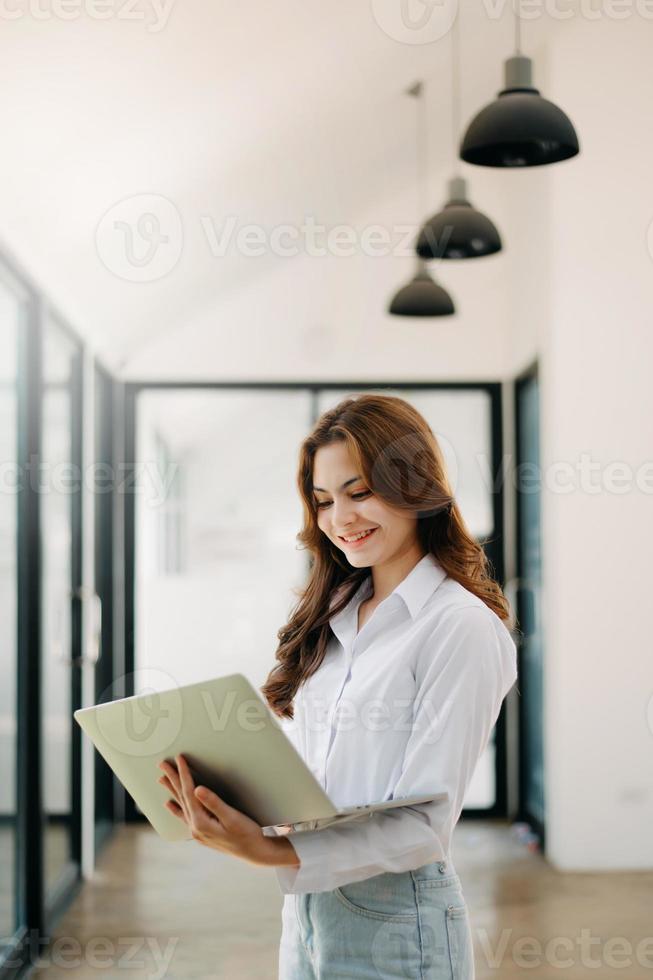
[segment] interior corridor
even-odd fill
[[[42,966],[29,975],[44,980],[101,977],[146,980],[267,980],[276,977],[282,897],[271,870],[255,868],[189,841],[168,845],[143,823],[119,827],[100,857],[95,875],[83,888],[52,936],[53,942]],[[462,821],[455,831],[453,858],[470,909],[476,957],[476,980],[512,980],[527,975],[543,980],[559,976],[569,980],[622,977],[640,980],[653,970],[653,932],[651,920],[653,873],[640,872],[601,874],[559,873],[524,843],[515,825],[502,821]],[[60,963],[55,965],[56,939],[71,936],[69,946],[60,945]]]
[[[439,980],[653,980],[653,646],[649,614],[653,544],[653,126],[653,0],[373,0],[331,3],[140,0],[0,0],[3,154],[0,184],[0,980],[248,980],[277,980],[284,894],[274,872],[188,842],[166,843],[166,822],[177,820],[150,794],[154,752],[192,755],[226,796],[251,780],[238,804],[261,824],[294,820],[446,790],[457,813],[452,857],[469,911],[475,958],[473,978],[462,899],[447,898],[431,922],[374,920],[374,907],[347,910],[371,930],[348,943],[346,916],[326,928],[339,945],[317,980],[425,980],[437,932]],[[422,826],[397,810],[397,822],[359,834],[296,838],[300,895],[342,881],[325,914],[346,909],[347,879],[406,857],[449,856],[451,813],[422,850]],[[204,700],[207,715],[153,708],[193,684],[238,689],[240,675],[282,715],[300,694],[299,756],[329,798],[310,800],[267,734],[248,745],[239,702]],[[348,618],[344,644],[328,624],[337,590],[369,568],[374,590]],[[467,608],[480,600],[510,628],[516,657],[499,621],[484,632]],[[290,841],[265,851],[290,866]],[[230,847],[244,855],[250,839],[234,834]]]

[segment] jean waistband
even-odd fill
[[[448,857],[421,866],[411,872],[414,877],[419,879],[448,878],[456,875],[457,873],[451,859]]]

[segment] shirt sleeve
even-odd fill
[[[469,605],[449,610],[438,625],[432,644],[425,644],[416,667],[416,691],[411,728],[393,798],[446,791],[450,795],[447,801],[407,806],[376,813],[361,822],[343,823],[317,831],[295,832],[287,835],[298,855],[300,867],[276,866],[275,871],[282,894],[326,891],[385,872],[402,872],[448,856],[453,830],[462,810],[464,797],[478,761],[488,742],[503,700],[517,678],[515,643],[502,621],[486,606]]]

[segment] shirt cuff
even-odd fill
[[[299,894],[319,890],[319,878],[324,879],[324,842],[319,840],[324,831],[304,831],[286,835],[295,849],[300,861],[300,866],[276,866],[275,870],[279,886],[282,894]]]
[[[349,824],[338,828],[292,833],[288,835],[300,861],[300,866],[275,866],[277,881],[282,894],[301,894],[330,891],[345,884],[366,879],[387,871],[399,872],[431,862],[442,856],[442,847],[439,840],[432,830],[422,827],[422,840],[406,841],[401,849],[394,851],[388,841],[378,841],[374,847],[367,839],[368,829],[364,826],[355,827]],[[338,853],[340,861],[333,861],[334,852]],[[386,814],[375,814],[382,817]]]

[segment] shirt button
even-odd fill
[[[439,869],[440,873],[444,873],[444,872],[446,869],[446,862],[441,862],[439,865]]]

